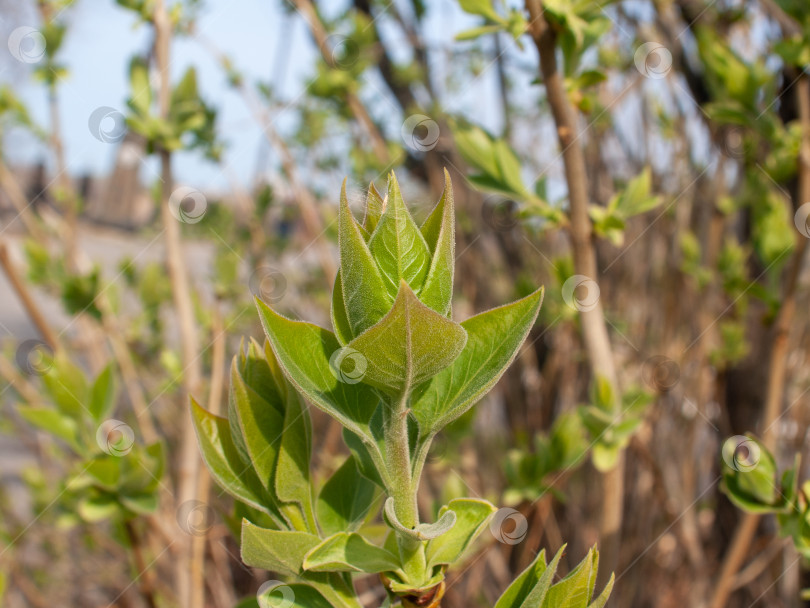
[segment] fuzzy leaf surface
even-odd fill
[[[423,434],[433,434],[460,416],[492,388],[511,363],[534,323],[542,303],[543,288],[528,296],[510,304],[477,315],[461,323],[468,336],[466,345],[454,362],[432,378],[415,388],[411,403],[411,410],[418,423]]]
[[[402,279],[397,298],[391,311],[377,324],[350,342],[347,346],[362,355],[368,364],[362,381],[390,393],[399,393],[417,383],[427,380],[452,363],[459,354],[467,341],[466,332],[462,327],[424,305],[416,296],[408,284]]]

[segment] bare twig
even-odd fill
[[[143,556],[141,542],[134,524],[131,520],[126,522],[124,526],[130,545],[137,574],[137,579],[140,592],[145,601],[150,608],[156,608],[157,605],[154,594],[154,574],[147,564]]]
[[[764,446],[772,450],[776,445],[778,428],[776,424],[782,407],[785,389],[789,331],[795,317],[797,284],[807,248],[808,238],[799,237],[784,283],[780,308],[775,322],[774,335],[768,370],[768,380],[766,398],[762,422]],[[747,513],[742,517],[725,557],[710,606],[714,608],[723,608],[732,590],[736,575],[744,560],[757,529],[760,518],[757,514]],[[799,180],[797,197],[800,204],[810,200],[810,80],[806,75],[802,75],[796,85],[799,115],[802,128],[802,141],[799,154]]]
[[[328,34],[318,14],[315,6],[311,0],[292,0],[294,5],[305,19],[324,60],[332,68],[338,68],[333,52],[334,49],[330,46]],[[363,103],[355,93],[349,91],[346,95],[346,102],[355,118],[364,128],[371,138],[374,151],[381,162],[386,163],[390,162],[390,156],[384,139]]]
[[[159,153],[161,164],[161,220],[165,231],[166,259],[181,342],[181,359],[183,367],[183,393],[181,410],[183,421],[177,478],[177,505],[196,498],[196,487],[200,469],[200,462],[193,423],[186,405],[190,397],[200,388],[202,373],[199,357],[199,344],[191,295],[191,288],[180,233],[180,224],[174,217],[168,204],[172,189],[172,160],[170,151],[161,147]],[[154,54],[159,77],[158,103],[160,116],[164,119],[168,119],[171,95],[170,84],[170,54],[171,22],[163,0],[157,0],[154,5],[153,22],[155,33]],[[176,577],[179,603],[182,608],[197,608],[203,605],[202,601],[194,601],[204,590],[191,588],[192,541],[189,536],[179,538],[180,550],[176,566]]]
[[[219,414],[221,410],[222,398],[225,376],[225,351],[226,343],[221,311],[218,305],[214,305],[212,313],[213,352],[212,357],[212,376],[209,394],[208,409],[213,414]],[[191,586],[192,591],[197,593],[198,597],[192,597],[192,605],[201,607],[203,600],[205,561],[205,551],[207,540],[208,532],[207,530],[195,536],[192,541]],[[211,484],[211,478],[206,469],[201,468],[197,482],[197,493],[196,500],[207,505]]]
[[[570,208],[570,232],[575,272],[596,281],[598,274],[591,222],[588,211],[588,178],[583,150],[577,139],[577,121],[574,107],[568,98],[562,75],[558,70],[556,55],[557,33],[544,17],[542,2],[538,0],[527,0],[526,4],[530,17],[529,31],[539,54],[541,72],[548,100],[557,129],[558,140],[561,147]],[[619,460],[614,468],[603,475],[604,496],[600,526],[601,561],[605,567],[600,569],[600,579],[604,582],[617,565],[624,495],[624,456],[620,453]],[[614,410],[617,415],[620,410],[620,394],[614,360],[601,302],[597,301],[594,308],[580,312],[583,338],[594,378],[601,377],[613,388]]]
[[[37,328],[45,341],[51,349],[56,350],[59,345],[59,341],[56,335],[50,327],[47,322],[37,303],[31,295],[28,288],[19,276],[10,258],[7,246],[5,242],[0,242],[0,266],[3,270],[31,320]]]

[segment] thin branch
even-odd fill
[[[56,350],[59,346],[59,339],[48,324],[36,301],[32,296],[26,284],[22,281],[13,264],[9,255],[7,246],[5,242],[0,242],[0,264],[8,279],[32,322],[37,328],[44,340],[52,350]]]
[[[169,150],[161,147],[159,154],[161,165],[161,220],[165,231],[166,259],[176,317],[179,329],[183,370],[183,395],[181,401],[181,415],[183,420],[177,479],[177,504],[182,504],[196,497],[196,488],[200,470],[200,461],[193,424],[187,405],[189,398],[199,389],[202,379],[201,363],[198,356],[199,343],[191,294],[191,287],[181,239],[180,224],[173,215],[169,206],[169,200],[172,190],[172,156]],[[159,77],[158,104],[160,117],[168,121],[171,97],[170,82],[170,57],[171,21],[163,0],[155,0],[153,20],[155,34],[154,55]],[[205,589],[191,589],[192,542],[189,536],[179,538],[180,550],[176,566],[176,577],[179,603],[182,608],[197,608],[204,605],[200,598]]]
[[[767,392],[762,422],[764,446],[773,451],[777,443],[778,420],[782,408],[786,379],[789,331],[795,317],[797,286],[809,239],[800,236],[792,257],[782,292],[782,303],[775,322],[773,343],[769,362]],[[710,606],[712,608],[723,608],[726,604],[738,572],[746,556],[757,529],[760,518],[757,514],[746,513],[740,522],[725,557]],[[799,180],[797,196],[799,204],[810,199],[810,80],[807,75],[802,75],[796,86],[799,115],[802,128],[802,141],[799,154]]]
[[[328,40],[329,36],[319,16],[316,8],[311,0],[291,0],[305,20],[324,60],[330,68],[337,69],[337,64]],[[349,91],[346,95],[347,105],[357,121],[362,125],[371,138],[374,151],[380,161],[386,165],[390,160],[390,156],[384,139],[363,103],[355,93]]]
[[[557,129],[558,140],[561,147],[570,208],[570,225],[569,230],[576,273],[597,281],[598,273],[591,221],[589,216],[588,181],[584,153],[577,139],[577,115],[567,95],[562,75],[558,69],[556,55],[557,33],[544,17],[542,2],[538,0],[527,0],[526,4],[530,17],[530,31],[540,58],[540,68],[548,100]],[[624,496],[624,459],[621,453],[615,468],[603,475],[603,487],[604,495],[600,528],[601,561],[606,567],[600,569],[599,577],[604,582],[617,565]],[[594,380],[599,376],[609,383],[613,390],[614,412],[620,412],[620,395],[615,364],[601,302],[597,301],[593,308],[580,313],[583,337]]]

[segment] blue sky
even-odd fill
[[[63,15],[70,27],[59,58],[71,72],[60,88],[62,123],[70,172],[74,175],[106,173],[114,161],[115,145],[102,143],[91,135],[87,122],[94,109],[104,105],[124,111],[128,90],[127,66],[133,54],[144,52],[151,43],[151,31],[147,26],[137,26],[133,14],[117,6],[113,0],[76,0]],[[278,61],[286,63],[280,81],[273,83],[284,99],[293,100],[303,91],[314,65],[316,53],[302,18],[281,9],[281,1],[255,0],[223,1],[207,1],[198,23],[198,34],[215,43],[250,80],[269,80]],[[197,40],[179,38],[172,46],[172,77],[177,80],[190,64],[196,66],[203,96],[220,110],[219,129],[227,144],[226,161],[232,174],[245,185],[255,174],[257,155],[264,139],[240,97],[227,87],[223,74],[210,53]],[[37,122],[49,124],[44,88],[30,79],[27,66],[14,60],[5,44],[0,49],[0,81],[11,84],[28,105]],[[443,0],[431,4],[427,35],[433,45],[449,45],[453,33],[474,25],[475,19],[461,13],[455,3]],[[493,112],[485,109],[497,107],[494,69],[452,101],[458,110],[468,109],[477,121],[492,122]],[[201,188],[228,189],[228,181],[222,172],[193,154],[178,154],[175,166],[176,180],[190,182]],[[13,131],[6,137],[6,152],[13,162],[30,162],[48,158],[47,152],[27,135]],[[22,25],[37,26],[35,12],[15,2],[12,11],[5,7],[12,0],[2,0],[2,30],[6,39],[11,30]],[[342,2],[322,2],[326,14],[342,9]],[[283,129],[290,124],[289,117],[277,116],[277,125]],[[398,131],[401,117],[392,117],[391,134]],[[143,174],[147,181],[155,169],[147,167]],[[397,34],[393,28],[383,29],[383,36]]]

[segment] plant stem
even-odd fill
[[[202,374],[199,358],[199,346],[187,267],[181,242],[180,225],[171,212],[168,202],[172,188],[172,167],[170,150],[160,148],[159,153],[161,164],[161,220],[165,231],[166,261],[180,336],[183,373],[182,417],[183,421],[178,470],[178,490],[177,505],[196,498],[200,462],[193,423],[187,406],[189,398],[200,386]],[[159,77],[158,103],[160,117],[168,121],[171,95],[170,84],[170,54],[171,22],[163,0],[157,0],[154,5],[153,22],[155,34],[154,53]],[[191,572],[192,556],[192,538],[180,538],[180,550],[176,570],[179,605],[183,608],[196,608],[203,605],[204,590],[202,572]]]
[[[800,234],[790,265],[783,289],[780,308],[775,323],[773,343],[771,349],[766,398],[762,422],[763,432],[763,444],[771,451],[777,446],[777,425],[784,398],[787,364],[789,331],[796,313],[796,290],[809,239]],[[727,600],[732,590],[736,574],[742,565],[758,527],[760,515],[747,512],[741,519],[725,557],[710,607],[721,608],[727,604]],[[810,79],[803,74],[796,84],[797,102],[802,130],[802,141],[799,154],[799,182],[797,196],[798,206],[810,199]]]
[[[398,520],[406,527],[413,528],[419,523],[416,496],[412,483],[409,439],[408,435],[407,404],[408,393],[406,389],[398,401],[396,407],[388,410],[388,415],[385,424],[385,439],[387,466],[392,483],[391,494],[394,499],[395,510]]]
[[[541,0],[527,0],[526,4],[530,17],[529,30],[539,54],[541,72],[548,100],[557,129],[558,140],[561,148],[569,199],[570,233],[575,272],[596,281],[598,273],[589,209],[587,186],[587,175],[584,153],[576,138],[577,123],[575,110],[567,95],[562,75],[558,70],[556,55],[557,32],[545,19]],[[603,475],[603,498],[600,532],[601,563],[606,567],[600,568],[599,577],[603,585],[617,565],[624,496],[624,457],[622,451],[615,467]],[[614,416],[618,417],[621,410],[621,399],[615,365],[601,301],[597,301],[595,307],[579,312],[583,337],[594,381],[599,376],[604,378],[612,387]]]
[[[417,498],[412,476],[408,427],[408,410],[407,406],[409,390],[406,386],[397,402],[396,406],[388,409],[384,427],[387,466],[392,485],[389,491],[394,501],[394,510],[397,518],[402,525],[408,528],[415,528],[419,522]],[[397,537],[400,555],[404,571],[412,582],[419,583],[426,577],[426,560],[423,542],[398,533]]]

